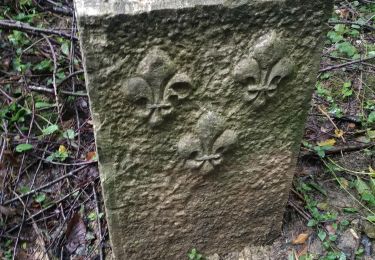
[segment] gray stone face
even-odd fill
[[[107,217],[114,254],[117,259],[185,259],[190,248],[196,248],[205,255],[222,254],[242,249],[248,245],[267,244],[279,235],[284,210],[292,180],[305,120],[314,86],[322,43],[322,37],[326,31],[325,23],[331,12],[332,2],[325,0],[273,0],[204,1],[196,0],[174,1],[76,0],[82,50],[84,59],[88,93],[91,102]]]

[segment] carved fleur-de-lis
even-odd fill
[[[235,80],[245,86],[246,90],[244,96],[245,100],[253,103],[255,107],[260,107],[265,103],[267,99],[273,97],[276,93],[278,86],[283,79],[291,74],[293,70],[293,66],[291,60],[287,57],[285,57],[287,54],[284,42],[280,40],[278,35],[273,30],[272,32],[261,37],[260,37],[255,46],[250,49],[250,54],[238,62],[238,64],[234,67],[233,74]]]
[[[128,100],[134,104],[136,109],[135,112],[137,116],[147,119],[151,126],[156,126],[160,124],[167,115],[171,114],[178,101],[184,99],[190,95],[192,89],[192,85],[189,77],[183,73],[176,73],[176,66],[165,52],[157,48],[151,50],[139,64],[136,71],[135,76],[126,80],[123,90]]]
[[[237,134],[232,130],[225,129],[225,123],[223,118],[214,112],[208,112],[200,117],[197,124],[195,134],[187,134],[181,138],[178,144],[178,152],[184,160],[184,165],[194,171],[197,171],[203,173],[208,173],[214,170],[214,168],[222,163],[224,154],[227,151],[237,142]]]

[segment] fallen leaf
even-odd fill
[[[62,155],[62,153],[66,153],[67,151],[66,147],[64,145],[60,145],[58,150],[60,154],[61,153]]]
[[[331,146],[335,145],[336,141],[335,139],[328,139],[324,141],[322,141],[317,143],[319,147],[320,146]]]
[[[335,135],[338,139],[339,138],[343,137],[344,133],[344,131],[340,129],[336,129],[335,131]]]
[[[326,211],[327,210],[329,206],[328,203],[321,202],[317,204],[317,207],[318,209]]]
[[[350,231],[354,238],[357,240],[359,239],[359,237],[355,230],[351,228]]]
[[[349,18],[349,14],[350,14],[349,10],[345,8],[341,8],[343,9],[336,10],[336,14],[339,14],[340,16],[340,18],[345,19],[345,20]]]
[[[66,233],[66,238],[67,238],[65,247],[71,254],[75,252],[78,247],[83,245],[86,244],[86,227],[79,213],[75,213],[68,223]]]
[[[340,177],[339,180],[340,185],[341,184],[343,188],[347,189],[349,186],[349,181],[343,177]]]
[[[297,253],[298,257],[300,257],[307,254],[308,250],[308,246],[306,245]]]
[[[46,245],[43,239],[41,232],[35,223],[32,224],[32,225],[37,236],[35,241],[36,247],[35,251],[34,249],[33,252],[33,257],[35,257],[31,259],[45,260],[49,260],[49,257],[47,253]],[[29,259],[31,258],[26,258]]]
[[[96,152],[94,151],[92,152],[88,152],[86,155],[86,161],[91,161],[95,159],[96,159]]]
[[[295,245],[304,244],[309,236],[309,234],[307,233],[303,233],[299,234],[297,238],[292,241],[292,244]]]
[[[336,232],[335,228],[330,224],[329,224],[325,226],[326,230],[327,230],[329,235],[334,235]]]

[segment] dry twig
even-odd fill
[[[46,29],[33,27],[28,24],[17,21],[11,20],[0,20],[0,28],[7,29],[23,31],[31,34],[38,35],[46,34],[51,35],[56,35],[58,36],[76,41],[78,40],[78,38],[65,33],[49,29]]]

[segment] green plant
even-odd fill
[[[66,160],[69,156],[69,152],[67,150],[64,145],[60,145],[58,150],[52,153],[46,158],[48,162],[49,161],[53,161],[57,160],[62,162]]]
[[[204,258],[194,247],[188,254],[188,256],[189,260],[204,260]]]

